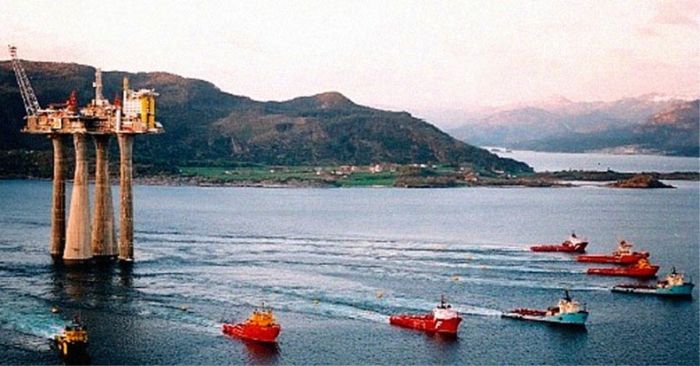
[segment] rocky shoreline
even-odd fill
[[[700,174],[692,172],[656,173],[623,173],[608,171],[604,172],[584,171],[560,171],[558,172],[543,172],[521,177],[484,177],[466,180],[454,178],[448,179],[434,179],[434,177],[397,180],[392,184],[380,184],[362,185],[362,187],[425,188],[478,187],[518,187],[541,188],[560,187],[564,188],[580,186],[571,182],[599,182],[601,187],[642,189],[673,188],[659,180],[700,181]],[[337,180],[327,178],[321,179],[301,179],[297,178],[246,180],[226,180],[196,175],[155,174],[134,177],[134,184],[156,186],[236,187],[273,188],[328,188],[353,187],[353,185],[343,185]],[[4,180],[16,179],[37,180],[49,180],[51,178],[14,175],[0,176]],[[118,177],[112,177],[113,184],[117,184]]]
[[[265,180],[259,181],[222,181],[199,176],[173,176],[159,175],[157,176],[135,177],[133,181],[138,185],[165,186],[188,186],[211,187],[244,187],[267,188],[330,188],[335,187],[331,184],[326,184],[316,181],[308,181],[296,179],[292,179],[284,181]]]
[[[559,187],[563,188],[578,187],[570,182],[580,181],[611,182],[600,186],[614,188],[636,188],[643,189],[666,188],[673,188],[673,186],[662,183],[659,179],[672,180],[699,181],[698,174],[690,172],[680,173],[653,173],[649,174],[619,173],[612,175],[608,172],[601,174],[597,172],[590,172],[573,176],[569,174],[559,174],[555,171],[554,175],[559,175],[563,178],[554,178],[551,173],[539,173],[528,177],[506,178],[486,178],[469,182],[458,182],[454,184],[437,183],[430,181],[421,181],[408,185],[372,185],[367,187],[380,188],[442,188],[465,187],[513,187],[546,188]],[[199,176],[189,177],[160,175],[158,176],[138,177],[134,179],[135,183],[141,185],[183,186],[218,187],[290,188],[336,188],[340,187],[335,181],[327,180],[315,180],[289,179],[283,181],[275,180],[247,181],[221,181]],[[603,175],[609,177],[613,176],[618,179],[601,179]]]
[[[632,177],[628,179],[621,180],[615,181],[617,182],[607,184],[606,186],[614,188],[625,188],[642,189],[665,188],[675,188],[674,186],[668,185],[649,175],[640,174]]]

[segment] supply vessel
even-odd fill
[[[524,308],[517,308],[503,314],[502,317],[523,320],[528,320],[567,325],[578,326],[584,326],[589,314],[584,305],[581,304],[571,298],[568,291],[565,291],[565,296],[559,300],[557,306],[550,307],[545,310]]]
[[[222,327],[222,333],[245,340],[267,343],[274,343],[281,330],[281,326],[277,322],[271,309],[263,304],[260,309],[255,309],[248,319],[241,323],[234,324],[224,323]]]
[[[633,244],[624,240],[621,240],[618,245],[617,249],[613,251],[611,255],[605,254],[579,255],[575,259],[580,262],[597,263],[629,264],[634,264],[640,259],[649,257],[649,252],[633,252],[632,250]]]
[[[584,253],[588,242],[585,238],[581,238],[577,237],[575,233],[572,233],[569,238],[560,244],[556,245],[552,244],[540,244],[530,247],[530,251],[541,252],[557,252],[580,253]]]
[[[451,305],[446,303],[443,295],[440,304],[435,307],[430,313],[424,314],[402,314],[394,315],[389,318],[390,324],[402,327],[425,331],[431,333],[437,333],[455,335],[458,333],[459,324],[462,320],[457,311],[453,309]]]
[[[634,284],[622,284],[612,287],[613,292],[640,294],[645,294],[669,297],[692,297],[692,291],[694,284],[690,281],[685,281],[684,275],[676,271],[675,266],[671,271],[663,280],[659,281],[654,285]]]
[[[590,268],[587,270],[587,274],[596,275],[617,276],[621,276],[641,278],[650,278],[655,276],[660,266],[650,264],[646,258],[640,258],[635,265],[625,267],[605,268]]]
[[[65,326],[61,333],[54,337],[54,342],[55,346],[58,351],[60,356],[65,359],[69,359],[82,358],[87,356],[88,338],[87,328],[81,324],[79,315],[76,315],[71,323]]]

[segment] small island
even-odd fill
[[[464,166],[413,164],[377,164],[368,166],[358,166],[352,165],[315,167],[309,166],[249,166],[227,167],[176,167],[169,171],[151,166],[140,166],[137,182],[141,184],[154,185],[183,185],[208,186],[325,188],[346,187],[444,188],[461,187],[526,187],[539,188],[562,187],[576,187],[575,182],[600,182],[599,187],[622,188],[673,188],[659,180],[677,180],[696,181],[700,180],[700,174],[696,172],[682,172],[664,173],[652,172],[636,173],[581,171],[540,172],[520,175],[500,174],[489,171],[477,171]]]
[[[639,174],[630,178],[616,181],[616,182],[607,184],[606,186],[616,188],[630,188],[641,189],[664,188],[676,188],[672,186],[665,184],[659,180],[650,175],[644,174]]]

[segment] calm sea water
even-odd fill
[[[610,293],[609,287],[623,280],[585,275],[586,266],[563,254],[537,254],[527,251],[529,243],[562,241],[573,230],[590,239],[590,252],[609,252],[622,236],[649,252],[665,274],[673,265],[698,280],[700,186],[695,182],[675,182],[677,190],[616,190],[597,187],[562,188],[478,188],[426,190],[386,189],[274,189],[135,186],[136,261],[132,269],[116,265],[90,269],[64,268],[52,265],[47,255],[51,182],[27,181],[0,181],[0,363],[59,364],[47,341],[78,310],[90,330],[92,362],[102,364],[394,364],[698,364],[699,328],[698,289],[690,302]],[[399,312],[423,312],[432,308],[443,293],[464,316],[458,339],[448,340],[388,325],[387,316]],[[587,304],[591,314],[586,331],[499,318],[502,311],[517,307],[545,308],[557,302],[564,289],[570,289],[575,298]],[[262,347],[222,336],[219,326],[223,319],[242,320],[263,300],[273,306],[283,327],[277,348]],[[50,306],[63,308],[63,314],[51,314]]]
[[[587,153],[558,153],[514,150],[509,152],[497,152],[498,156],[507,157],[526,162],[537,171],[580,170],[605,171],[609,169],[620,172],[640,172],[644,171],[665,172],[700,172],[700,157],[681,157],[650,155],[622,155]]]

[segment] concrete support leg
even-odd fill
[[[75,155],[75,171],[66,236],[66,245],[63,257],[65,261],[85,261],[92,259],[92,253],[90,239],[90,213],[89,200],[88,177],[88,170],[86,156],[86,143],[87,135],[80,133],[73,134],[74,139]]]
[[[50,254],[54,259],[58,259],[62,258],[65,246],[66,223],[65,222],[65,198],[64,157],[62,138],[58,133],[51,136],[53,147],[53,156],[54,160],[53,173],[52,217],[50,249]]]
[[[118,140],[120,151],[120,224],[119,247],[119,261],[131,262],[134,258],[133,249],[133,206],[132,183],[132,154],[133,140],[134,136],[129,134],[118,134]]]
[[[92,249],[95,259],[106,260],[114,259],[117,255],[116,239],[114,223],[114,218],[109,171],[108,150],[110,139],[110,135],[94,135],[96,152],[95,194],[92,233]]]

